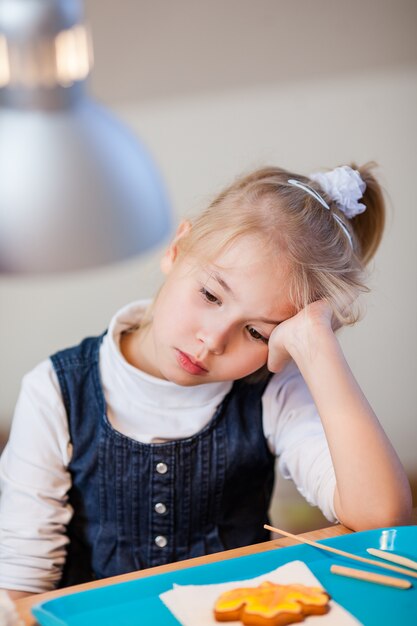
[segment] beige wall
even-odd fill
[[[158,161],[167,182],[177,218],[203,206],[220,187],[242,171],[267,163],[274,163],[306,173],[316,169],[356,160],[360,163],[373,158],[380,164],[381,179],[389,196],[389,218],[385,238],[374,263],[370,283],[373,291],[363,300],[368,313],[358,326],[342,331],[341,340],[353,369],[392,440],[409,473],[417,473],[417,373],[416,369],[417,331],[417,230],[416,226],[417,130],[417,64],[401,63],[396,59],[397,65],[346,69],[340,75],[335,71],[313,77],[298,74],[268,85],[213,86],[209,89],[144,98],[115,98],[111,108],[132,127],[148,146]],[[85,335],[102,331],[116,308],[134,298],[151,295],[160,279],[156,253],[121,265],[78,274],[46,278],[0,277],[0,424],[7,428],[10,423],[21,379],[24,373],[52,351],[77,341]]]

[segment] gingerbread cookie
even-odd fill
[[[230,621],[239,620],[246,626],[282,626],[303,621],[307,615],[320,615],[326,613],[329,609],[329,595],[320,587],[311,587],[300,584],[281,585],[268,582],[263,582],[257,587],[237,588],[223,593],[215,603],[214,614],[217,621]]]

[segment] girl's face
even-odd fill
[[[239,239],[227,250],[220,253],[212,262],[204,263],[191,256],[177,257],[176,241],[172,244],[163,260],[162,267],[167,277],[154,305],[153,317],[149,326],[140,334],[135,348],[136,364],[149,374],[186,386],[214,382],[235,380],[253,373],[266,363],[268,352],[268,339],[276,325],[292,316],[295,312],[289,298],[288,287],[288,277],[289,269],[284,257],[268,258],[264,247],[254,238],[247,236]]]

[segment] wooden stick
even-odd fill
[[[394,577],[378,574],[364,570],[357,569],[336,565],[331,565],[330,571],[335,574],[365,581],[379,584],[394,587],[401,589],[409,589],[413,584],[407,580]]]
[[[367,548],[367,552],[372,555],[381,558],[398,564],[412,569],[417,569],[417,562],[405,557],[401,556],[389,551],[382,550],[371,548]]]
[[[341,556],[377,566],[410,576],[417,578],[417,571],[413,571],[402,567],[397,566],[360,556],[335,548],[304,538],[299,535],[295,535],[288,532],[268,525],[264,525],[264,528],[287,537],[291,538],[300,543],[307,544],[325,551],[331,552]]]

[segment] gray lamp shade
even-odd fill
[[[73,270],[118,261],[147,250],[168,234],[170,225],[168,202],[161,180],[156,168],[145,150],[131,133],[107,111],[86,98],[69,110],[46,112],[7,109],[0,112],[0,270],[4,272],[36,272]]]
[[[83,82],[75,80],[65,86],[59,84],[37,85],[11,82],[0,87],[0,272],[36,273],[73,270],[119,261],[148,250],[168,235],[171,225],[169,202],[159,173],[151,158],[134,134],[109,112],[86,95]],[[68,14],[68,6],[78,7],[79,3],[71,0],[2,0],[3,8],[0,17],[0,32],[12,47],[18,31],[17,45],[21,45],[23,25],[29,42],[34,40],[33,23],[56,31],[62,29],[62,19],[71,21],[64,27],[71,27],[76,15]],[[10,16],[5,11],[8,5],[19,6],[21,13]]]

